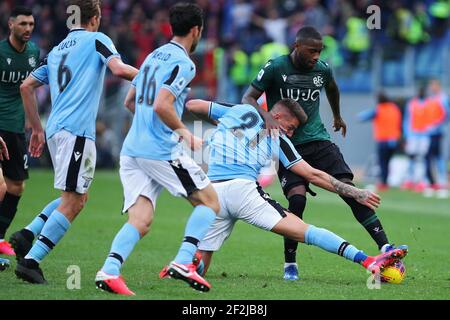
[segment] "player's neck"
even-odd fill
[[[8,39],[10,44],[16,51],[21,52],[22,52],[25,50],[26,46],[26,42],[24,42],[17,40],[11,33]]]
[[[180,45],[185,49],[189,56],[190,53],[190,50],[192,46],[192,41],[193,40],[186,37],[182,37],[174,36],[171,41],[173,41]]]
[[[309,69],[303,65],[296,62],[295,55],[295,51],[293,51],[289,56],[289,58],[293,66],[297,69],[302,71],[306,71],[311,70]]]

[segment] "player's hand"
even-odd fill
[[[197,137],[190,132],[189,130],[185,129],[181,129],[177,131],[180,136],[182,141],[187,144],[187,145],[192,151],[196,151],[201,149],[203,145],[203,141],[201,138]]]
[[[270,112],[266,112],[262,115],[265,121],[266,131],[267,129],[269,134],[273,139],[277,139],[279,137],[280,131],[280,126],[277,120],[275,120]]]
[[[380,196],[368,190],[360,190],[359,194],[355,197],[355,200],[359,202],[359,203],[368,207],[373,210],[374,210],[379,207],[381,200]]]
[[[334,121],[333,127],[335,132],[340,131],[342,128],[342,135],[345,139],[346,133],[346,124],[342,118],[335,118]]]
[[[8,150],[6,144],[2,138],[1,136],[0,138],[0,161],[9,160],[9,155]]]
[[[195,136],[196,135],[191,135],[190,142],[189,140],[189,145],[192,151],[194,151],[201,150],[204,142],[203,143],[203,139],[200,138]]]
[[[33,130],[31,135],[29,147],[29,151],[31,156],[37,158],[41,156],[45,142],[44,131],[35,131]]]

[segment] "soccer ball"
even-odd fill
[[[382,282],[385,282],[395,284],[400,284],[404,279],[406,275],[406,269],[402,261],[398,261],[393,264],[393,265],[386,268],[381,272],[380,277]]]

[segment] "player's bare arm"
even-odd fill
[[[169,90],[162,88],[157,95],[154,104],[154,110],[158,115],[163,122],[172,130],[177,132],[183,140],[187,141],[188,145],[192,150],[196,150],[200,149],[203,143],[201,139],[193,135],[182,122],[178,116],[175,110],[174,105],[175,97]]]
[[[133,86],[132,85],[128,92],[124,102],[124,106],[134,114],[135,112],[135,106],[136,88]]]
[[[189,100],[186,104],[186,108],[197,116],[206,121],[214,125],[217,125],[218,121],[216,121],[212,119],[207,117],[209,110],[210,104],[213,102],[209,101],[200,99],[191,99],[193,100]]]
[[[8,150],[6,144],[2,138],[1,136],[0,138],[0,161],[9,160],[9,155]]]
[[[29,151],[32,157],[39,157],[42,153],[43,148],[45,143],[44,130],[43,130],[38,111],[36,96],[35,92],[37,88],[43,85],[43,84],[31,76],[29,76],[22,84],[20,87],[20,90],[26,115],[32,130],[29,147]]]
[[[346,135],[346,125],[340,114],[340,93],[337,84],[333,78],[325,88],[326,94],[332,110],[333,114],[334,122],[333,127],[335,131],[340,131],[342,128],[342,136],[345,137]]]
[[[368,190],[363,190],[352,186],[342,182],[322,171],[311,167],[306,161],[302,160],[293,166],[290,170],[299,175],[307,179],[308,181],[317,186],[340,195],[353,198],[360,203],[372,209],[378,208],[381,199],[378,195],[373,193]]]
[[[278,123],[273,117],[271,113],[261,108],[257,102],[258,98],[264,93],[258,90],[251,85],[250,85],[244,95],[242,99],[242,103],[251,105],[255,107],[264,120],[266,125],[266,129],[268,129],[272,137],[278,137],[278,131],[280,128]]]
[[[113,57],[108,63],[108,67],[115,76],[131,81],[132,81],[137,74],[138,70],[132,66],[129,65],[124,63],[123,62],[120,58],[116,57]]]

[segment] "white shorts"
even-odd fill
[[[126,212],[137,200],[140,195],[144,196],[150,199],[155,207],[158,196],[163,188],[167,189],[172,195],[186,197],[196,190],[201,190],[205,188],[210,184],[210,180],[199,166],[188,156],[181,156],[176,160],[167,161],[159,160],[154,160],[124,156],[120,156],[120,176],[124,191],[124,201],[123,212]]]
[[[53,165],[55,174],[54,181],[54,187],[63,191],[72,192],[83,194],[87,193],[94,176],[96,160],[96,149],[94,141],[85,137],[76,136],[65,130],[61,130],[55,134],[47,141],[48,147]]]
[[[407,138],[405,149],[405,152],[409,155],[419,156],[424,157],[427,153],[429,149],[430,143],[430,137],[428,136],[412,136]]]
[[[270,231],[282,218],[286,216],[285,210],[279,203],[274,200],[258,185],[253,181],[241,179],[235,179],[223,182],[212,183],[218,195],[221,208],[214,222],[209,229],[206,235],[200,242],[198,249],[206,251],[215,251],[219,250],[223,243],[230,235],[237,220],[241,220],[262,229]]]

